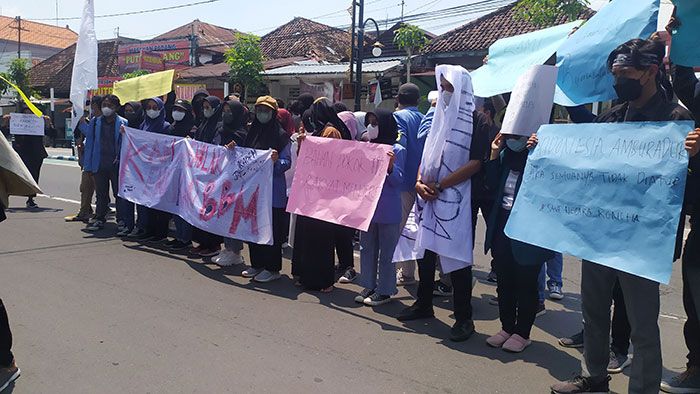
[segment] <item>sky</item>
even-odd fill
[[[245,0],[219,0],[214,3],[139,15],[103,18],[96,18],[95,27],[98,39],[114,38],[118,29],[120,36],[141,39],[147,39],[198,19],[205,22],[246,32],[262,35],[298,16],[310,19],[333,26],[350,25],[350,14],[346,11],[350,6],[351,0],[270,0],[266,2]],[[32,20],[41,19],[43,23],[56,24],[56,4],[58,4],[58,17],[80,17],[85,0],[0,0],[0,11],[2,15]],[[157,8],[197,2],[202,0],[95,0],[95,15],[101,15]],[[402,0],[365,0],[365,18],[372,17],[380,23],[383,19],[400,17]],[[479,0],[404,0],[405,15],[434,11],[475,2]],[[486,12],[477,12],[466,16],[451,17],[417,23],[420,27],[436,34],[441,34],[480,16]],[[74,32],[79,30],[79,20],[58,21],[59,26],[69,25]],[[608,0],[591,0],[592,8],[597,9]]]

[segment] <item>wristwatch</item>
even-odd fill
[[[438,182],[435,183],[435,188],[440,192],[444,191],[443,190],[441,184]]]

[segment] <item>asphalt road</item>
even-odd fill
[[[495,287],[480,279],[472,294],[477,333],[465,343],[455,344],[445,340],[452,324],[449,299],[435,298],[437,320],[401,324],[394,317],[403,306],[411,303],[415,287],[402,288],[396,302],[373,309],[353,303],[358,285],[340,285],[331,295],[301,292],[289,280],[289,261],[284,262],[284,279],[261,286],[239,276],[241,269],[223,269],[215,265],[117,239],[84,233],[80,224],[63,222],[63,217],[77,210],[79,170],[73,162],[47,161],[42,170],[41,188],[48,197],[39,197],[40,212],[26,212],[23,198],[12,198],[7,221],[0,224],[0,295],[7,306],[15,339],[15,355],[24,374],[7,393],[132,393],[313,392],[392,393],[409,392],[478,393],[545,393],[555,380],[568,378],[579,369],[580,351],[558,347],[557,338],[580,330],[579,296],[580,262],[566,257],[564,266],[566,298],[561,302],[547,301],[547,314],[537,319],[532,346],[517,356],[487,347],[484,339],[499,330],[497,308],[487,303],[495,293]],[[683,314],[679,265],[670,286],[662,286],[662,315],[660,320],[664,353],[665,376],[684,369],[686,351],[682,336]],[[488,259],[477,251],[475,276],[485,278]],[[620,374],[612,379],[612,389],[626,393],[628,377]],[[483,222],[476,239],[483,240]],[[476,250],[482,250],[483,244],[477,240]]]

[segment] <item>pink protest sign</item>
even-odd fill
[[[386,176],[389,160],[388,152],[393,148],[388,145],[383,145],[316,137],[307,137],[301,146],[287,207],[288,212],[367,231],[376,208]]]
[[[232,150],[192,140],[150,133],[135,129],[127,128],[123,138],[120,160],[120,173],[119,196],[129,201],[175,214],[196,227],[218,235],[261,244],[272,245],[272,181],[273,163],[271,159],[271,152],[237,147]]]

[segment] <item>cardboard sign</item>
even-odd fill
[[[44,136],[45,124],[44,118],[32,114],[12,113],[10,116],[10,133],[14,135],[25,135]]]

